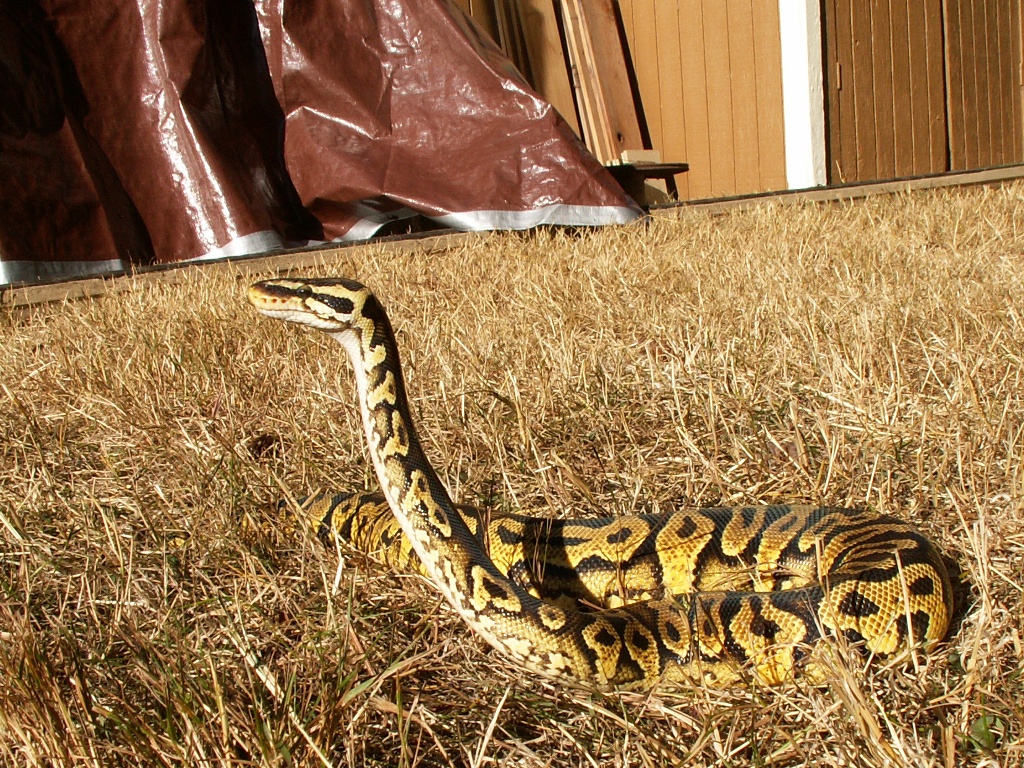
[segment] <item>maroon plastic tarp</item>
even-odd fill
[[[527,86],[502,53],[455,8],[442,0],[17,0],[0,0],[0,284],[114,271],[152,263],[255,253],[294,244],[368,238],[389,223],[417,213],[457,229],[521,229],[543,224],[592,225],[629,222],[641,213],[553,110]]]

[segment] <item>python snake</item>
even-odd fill
[[[842,635],[874,654],[890,655],[915,644],[933,645],[946,634],[952,614],[952,586],[936,548],[914,526],[894,518],[860,510],[787,506],[682,510],[663,514],[560,521],[511,515],[488,515],[454,504],[426,457],[412,421],[395,338],[383,307],[367,287],[347,279],[274,279],[251,285],[247,297],[261,314],[323,330],[344,346],[354,367],[359,404],[369,456],[384,495],[320,496],[306,504],[307,516],[322,533],[337,532],[365,550],[382,550],[385,561],[401,568],[417,564],[467,624],[503,654],[529,670],[604,690],[616,686],[648,688],[663,680],[723,685],[752,678],[771,684],[790,679],[800,668],[814,674],[812,650],[823,634]]]

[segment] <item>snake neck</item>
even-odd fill
[[[331,334],[347,351],[355,371],[361,418],[372,464],[385,495],[392,506],[397,505],[410,518],[419,539],[426,532],[433,538],[450,536],[448,522],[433,519],[426,500],[414,494],[419,490],[429,493],[430,500],[448,517],[453,508],[452,501],[424,453],[414,424],[408,419],[409,405],[397,352],[392,343],[390,329],[377,329],[376,323],[387,323],[384,317],[368,327],[358,327]]]
[[[416,430],[408,415],[410,411],[397,348],[387,315],[371,294],[352,321],[351,327],[331,334],[347,351],[355,371],[360,410],[370,458],[382,490],[403,531],[427,574],[461,615],[498,647],[502,647],[500,639],[481,629],[479,619],[480,610],[471,605],[468,596],[473,568],[484,568],[486,578],[503,583],[513,591],[519,591],[497,570],[457,511],[446,489],[424,453]],[[516,598],[531,599],[524,590]]]

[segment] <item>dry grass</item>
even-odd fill
[[[354,275],[375,286],[393,315],[427,449],[460,500],[545,514],[579,514],[618,513],[654,506],[795,500],[871,506],[915,520],[960,564],[973,593],[964,619],[948,646],[914,664],[862,666],[838,650],[830,686],[596,696],[528,676],[495,657],[417,578],[384,573],[351,552],[333,553],[282,524],[272,502],[319,487],[370,488],[348,364],[330,340],[254,316],[235,277],[196,270],[181,286],[148,285],[113,297],[0,318],[0,586],[0,761],[29,765],[391,765],[656,766],[1021,765],[1022,635],[1024,628],[1024,186],[879,198],[848,206],[769,207],[713,217],[692,211],[642,227],[587,233],[481,237],[475,245],[417,257],[376,254],[355,265],[343,251],[322,272]]]

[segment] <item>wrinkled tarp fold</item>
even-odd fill
[[[544,224],[593,225],[629,222],[640,213],[554,110],[528,87],[502,53],[446,0],[96,0],[0,0],[0,284],[108,272],[137,265],[261,252],[286,245],[370,237],[386,224],[420,213],[455,229],[520,229]]]

